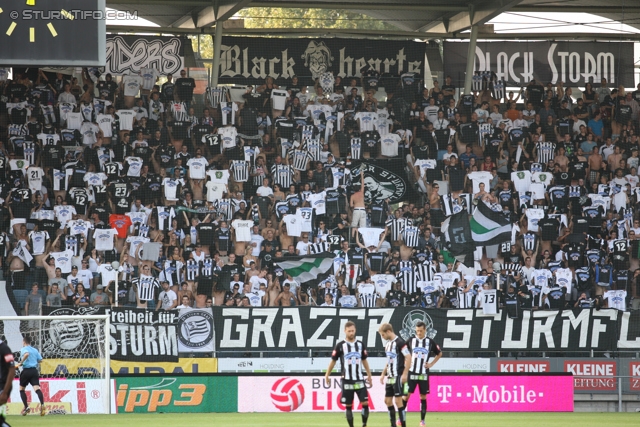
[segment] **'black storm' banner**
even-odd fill
[[[607,79],[608,87],[613,88],[622,85],[628,88],[634,87],[634,42],[560,42],[538,41],[533,42],[501,41],[499,42],[478,42],[476,47],[474,71],[490,71],[496,73],[497,79],[506,81],[511,86],[525,86],[533,78],[545,84],[549,82],[555,84],[559,81],[564,82],[565,86],[583,86],[587,82],[593,82],[595,87],[599,86],[602,78]],[[452,76],[453,84],[463,88],[467,61],[468,42],[445,42],[443,51],[444,61],[444,74]]]
[[[221,351],[229,350],[252,349],[263,351],[271,349],[297,349],[330,350],[344,335],[344,324],[350,320],[355,322],[358,336],[368,348],[383,348],[378,332],[381,323],[390,322],[397,334],[405,339],[410,337],[418,320],[427,324],[427,334],[448,351],[470,351],[573,350],[615,350],[619,345],[628,348],[640,348],[640,328],[633,326],[639,317],[611,309],[589,309],[525,311],[520,319],[511,319],[504,310],[495,315],[484,315],[482,310],[468,309],[447,309],[394,308],[356,309],[350,308],[303,307],[297,308],[224,308],[215,310],[217,349]],[[620,336],[620,330],[625,331],[625,337]]]
[[[252,37],[223,37],[221,49],[220,72],[219,83],[224,84],[232,83],[245,84],[263,84],[266,77],[272,77],[278,83],[290,82],[293,76],[298,76],[303,84],[309,84],[323,73],[330,72],[342,78],[360,76],[361,72],[372,68],[383,74],[397,76],[410,72],[423,76],[425,56],[425,44],[420,42],[330,38],[317,39],[262,38]]]

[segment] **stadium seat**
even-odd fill
[[[42,304],[43,306],[46,305],[46,301],[47,293],[45,290],[41,289],[38,292],[40,295],[42,299]]]
[[[26,290],[21,290],[17,289],[19,290],[13,290],[14,295],[20,309],[24,309],[27,296],[28,296],[28,291]]]

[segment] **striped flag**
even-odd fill
[[[510,241],[512,228],[510,221],[503,213],[494,211],[484,203],[480,202],[473,214],[470,222],[473,239],[478,246],[483,246],[496,245],[505,242]]]
[[[334,254],[325,252],[320,254],[299,256],[273,259],[281,268],[291,275],[294,280],[301,284],[312,281],[321,281],[332,271]]]

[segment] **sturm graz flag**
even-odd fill
[[[392,159],[388,160],[369,160],[357,163],[350,168],[354,187],[359,187],[360,183],[360,171],[364,168],[365,201],[368,203],[389,201],[390,204],[397,203],[403,201],[413,201],[417,200],[417,195],[407,178],[402,159]]]

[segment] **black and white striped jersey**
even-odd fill
[[[400,261],[398,265],[398,269],[397,278],[402,282],[402,289],[408,294],[412,294],[418,290],[417,283],[419,280],[418,274],[417,276],[414,263],[411,261]]]
[[[430,262],[426,262],[428,263],[418,264],[415,268],[416,272],[420,281],[430,281],[434,280],[434,277],[436,273],[436,267]]]
[[[284,188],[288,188],[292,184],[294,172],[293,168],[291,166],[282,164],[274,164],[271,168],[271,172],[274,180],[274,184],[278,184]]]
[[[200,264],[199,262],[192,259],[190,259],[186,261],[186,279],[189,281],[195,281],[198,276],[199,276],[200,268]]]
[[[347,264],[345,267],[345,275],[344,284],[350,289],[355,289],[357,284],[358,278],[363,267],[359,264]]]
[[[360,341],[351,342],[343,340],[338,342],[332,353],[331,359],[335,361],[341,360],[341,375],[345,381],[363,381],[365,378],[365,372],[363,372],[362,362],[367,359],[368,354],[364,344]]]
[[[539,142],[536,144],[537,152],[537,161],[543,164],[547,164],[549,161],[554,159],[555,153],[556,144],[551,142]]]
[[[215,264],[213,259],[211,258],[205,258],[200,264],[200,270],[199,274],[205,277],[210,278],[214,275],[213,274]]]
[[[402,232],[406,226],[411,226],[413,222],[409,219],[401,217],[402,218],[394,218],[386,222],[386,226],[389,227],[392,242],[399,240]]]
[[[132,280],[132,284],[137,288],[137,294],[140,301],[157,300],[160,290],[160,286],[158,281],[155,277],[151,276],[144,275],[140,275]]]
[[[234,180],[237,182],[247,182],[249,178],[249,162],[245,160],[232,160],[230,168],[233,172]]]
[[[516,263],[505,263],[502,265],[501,272],[506,272],[504,271],[510,272],[514,275],[518,275],[522,276],[523,272],[522,267],[520,264]]]
[[[220,103],[227,101],[228,88],[224,86],[219,86],[215,87],[206,87],[206,99],[209,105],[214,108],[217,108]]]
[[[406,246],[411,247],[418,247],[419,242],[420,230],[418,227],[412,226],[406,226],[402,232],[403,240]]]
[[[310,161],[313,160],[313,156],[306,150],[299,150],[290,150],[288,154],[290,162],[295,170],[306,171],[308,167]]]
[[[405,356],[410,354],[407,344],[401,337],[396,336],[396,338],[387,342],[385,345],[385,350],[387,361],[387,366],[385,374],[389,378],[397,378],[403,374],[405,367]]]
[[[411,365],[408,373],[416,375],[426,375],[429,371],[425,366],[431,357],[441,353],[440,347],[431,339],[427,337],[420,339],[415,336],[413,336],[406,342],[412,355]]]
[[[374,291],[375,292],[368,293],[370,292],[360,292],[358,295],[362,307],[371,308],[375,308],[379,297],[378,293]]]
[[[313,254],[317,254],[330,251],[329,243],[325,242],[321,242],[321,243],[312,244],[308,246],[309,253]]]
[[[352,160],[360,160],[362,155],[362,145],[361,138],[357,138],[353,137],[355,138],[351,138],[350,145],[350,151]]]

